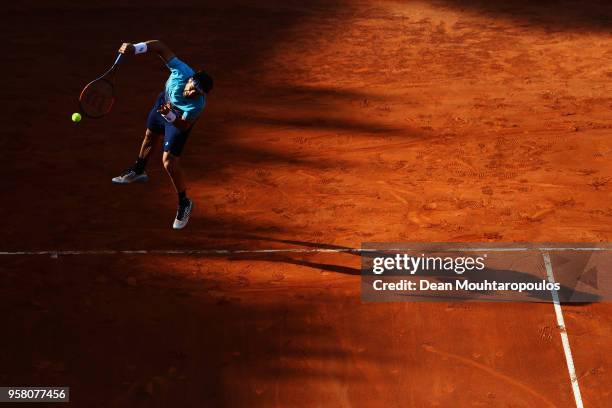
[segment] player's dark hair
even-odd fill
[[[213,79],[211,75],[205,71],[198,71],[194,76],[194,78],[203,91],[208,94],[212,89],[213,87]]]

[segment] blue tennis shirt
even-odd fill
[[[175,107],[183,112],[182,119],[187,120],[193,120],[197,118],[203,110],[205,106],[205,100],[204,96],[199,96],[195,98],[184,98],[183,91],[188,79],[194,75],[195,71],[177,57],[173,57],[166,65],[170,71],[170,75],[165,86],[165,100],[169,102]]]

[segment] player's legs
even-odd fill
[[[182,229],[187,223],[193,207],[193,202],[186,196],[186,185],[184,175],[180,166],[180,157],[189,134],[189,131],[182,131],[171,124],[167,124],[165,129],[164,144],[163,165],[172,181],[178,196],[178,208],[176,217],[173,226],[174,229]]]
[[[181,229],[186,226],[193,208],[193,202],[186,196],[186,186],[183,173],[180,166],[180,158],[176,156],[169,151],[165,151],[163,155],[163,163],[164,167],[171,179],[178,196],[178,207],[176,216],[173,225],[173,229]]]
[[[148,180],[145,168],[148,160],[158,145],[161,135],[165,133],[165,128],[166,122],[157,110],[164,102],[163,92],[158,97],[153,107],[150,111],[147,120],[147,128],[139,153],[138,157],[134,165],[130,167],[119,176],[112,179],[113,183],[120,184],[127,184],[135,182],[144,182]]]
[[[186,185],[184,179],[183,173],[180,167],[180,158],[175,156],[171,153],[169,151],[165,151],[163,155],[163,164],[166,171],[170,177],[177,193],[186,192]]]
[[[148,181],[148,177],[145,171],[146,165],[150,157],[159,145],[161,138],[161,134],[153,132],[148,128],[145,133],[137,159],[135,163],[127,169],[119,176],[113,178],[112,181],[117,184],[127,184],[135,182],[144,182]]]
[[[150,157],[158,147],[161,139],[162,134],[156,133],[149,129],[147,129],[144,136],[139,153],[138,158],[146,162],[147,162]]]

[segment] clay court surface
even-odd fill
[[[3,132],[2,252],[49,250],[96,251],[222,249],[247,251],[239,254],[149,254],[1,255],[0,304],[5,318],[0,350],[0,385],[70,385],[73,407],[572,407],[576,405],[552,303],[362,303],[360,299],[360,257],[352,253],[315,251],[358,247],[364,242],[609,242],[612,237],[612,117],[612,6],[606,1],[316,1],[193,1],[179,6],[161,2],[19,2],[5,25],[5,119]],[[149,165],[150,183],[118,187],[109,181],[134,161],[143,134],[146,115],[168,75],[160,60],[150,54],[130,58],[120,67],[117,104],[106,119],[70,123],[80,88],[110,65],[121,42],[162,39],[188,64],[211,71],[216,81],[205,112],[192,133],[183,160],[196,211],[185,231],[171,231],[176,199],[158,154]],[[609,303],[562,305],[584,407],[604,407],[612,405],[612,308]],[[260,249],[314,249],[313,253],[260,253]]]

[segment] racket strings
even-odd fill
[[[81,95],[80,100],[81,108],[86,115],[93,117],[99,117],[108,113],[111,109],[114,102],[114,93],[113,86],[109,81],[102,79],[93,82],[84,89]]]

